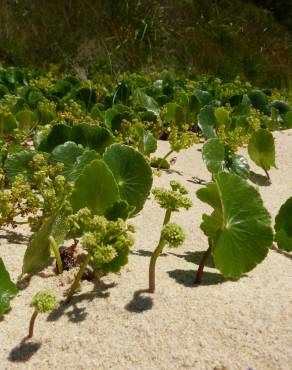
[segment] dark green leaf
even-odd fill
[[[29,180],[31,180],[33,172],[30,163],[33,158],[35,154],[35,152],[31,151],[22,151],[9,155],[5,162],[4,168],[7,174],[8,179],[10,184],[13,182],[15,177],[19,175],[23,175],[25,177]]]
[[[121,198],[127,201],[129,205],[135,207],[135,213],[139,212],[142,209],[151,189],[152,183],[152,173],[151,168],[143,156],[143,155],[134,149],[128,146],[119,144],[114,144],[105,151],[103,158],[104,160],[110,168],[115,178],[118,185]]]

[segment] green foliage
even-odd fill
[[[152,171],[142,154],[141,154],[129,146],[117,144],[113,144],[104,152],[103,159],[111,170],[118,185],[120,197],[128,202],[129,205],[135,207],[135,213],[138,213],[142,208],[150,192],[152,184]]]
[[[275,236],[275,240],[279,248],[288,252],[292,252],[292,197],[290,197],[281,207],[275,219],[275,225],[274,227],[276,232]]]
[[[216,120],[213,107],[209,105],[208,105],[204,107],[203,107],[200,112],[198,116],[198,125],[206,139],[208,139],[216,137],[215,129],[216,121]]]
[[[76,180],[74,190],[70,200],[74,212],[76,212],[81,208],[88,207],[94,215],[104,215],[107,210],[119,199],[119,188],[112,172],[107,164],[100,160],[94,160],[84,168],[80,175]]]
[[[265,208],[258,192],[244,180],[233,174],[219,173],[214,176],[215,182],[207,185],[204,188],[197,191],[197,197],[202,201],[210,205],[214,210],[211,215],[203,215],[203,221],[200,227],[211,242],[211,251],[215,265],[225,277],[235,278],[239,278],[242,274],[251,270],[266,257],[273,240],[273,232],[271,226],[271,217]]]
[[[243,156],[230,153],[228,150],[220,140],[221,139],[214,138],[210,139],[204,144],[202,153],[204,161],[208,169],[212,174],[216,174],[220,172],[229,172],[234,173],[244,178],[249,178],[249,166],[247,160]]]
[[[3,260],[0,257],[0,317],[6,313],[10,310],[10,301],[18,292],[18,290],[16,286],[11,279],[9,274],[5,267]]]
[[[275,147],[273,135],[268,131],[264,129],[259,129],[253,133],[248,145],[248,152],[252,160],[260,167],[267,171],[272,167],[276,167],[275,162]]]

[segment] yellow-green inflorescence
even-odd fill
[[[162,239],[168,244],[168,246],[172,248],[176,248],[183,244],[183,243],[185,239],[185,234],[183,228],[179,225],[175,223],[167,223],[162,230],[161,235]]]
[[[176,211],[181,208],[189,209],[192,205],[192,201],[186,196],[188,193],[187,189],[178,182],[173,179],[170,183],[171,191],[163,188],[155,188],[152,192],[156,200],[162,208],[168,209],[172,211]]]
[[[40,313],[48,313],[55,309],[59,306],[59,301],[57,297],[54,292],[47,290],[45,291],[41,291],[37,293],[34,297],[32,304],[33,307]]]

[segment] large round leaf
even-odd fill
[[[151,168],[142,155],[134,149],[128,146],[119,144],[113,144],[104,153],[103,158],[110,168],[118,184],[121,198],[127,201],[129,205],[135,207],[135,213],[139,212],[142,209],[151,189],[152,183],[152,173]]]
[[[276,168],[275,161],[275,148],[274,139],[271,133],[264,129],[259,129],[253,133],[248,145],[248,152],[252,160],[259,166],[265,170],[269,170],[272,166]]]
[[[103,127],[92,125],[87,124],[83,124],[77,125],[72,128],[66,125],[60,124],[54,126],[48,135],[47,138],[42,141],[39,146],[39,150],[43,151],[50,152],[58,145],[62,144],[68,141],[72,141],[78,144],[81,144],[85,147],[96,150],[100,153],[103,153],[106,147],[113,143],[113,137],[109,130]]]
[[[80,208],[88,207],[93,214],[102,215],[119,199],[119,189],[114,177],[109,167],[101,160],[94,160],[85,167],[76,181],[74,190],[71,197],[71,202],[74,212],[77,212]]]
[[[23,175],[25,177],[29,180],[31,180],[33,171],[32,172],[32,168],[30,165],[31,159],[32,161],[34,154],[35,156],[35,152],[31,151],[22,151],[9,155],[5,162],[4,168],[7,174],[8,179],[10,184],[12,183],[15,177],[19,175]]]
[[[279,248],[284,250],[290,252],[292,251],[292,197],[290,197],[281,207],[278,214],[275,219],[275,229],[276,233],[275,238]]]
[[[100,153],[104,152],[105,148],[113,143],[113,137],[109,130],[103,127],[94,125],[84,124],[86,123],[74,126],[73,127],[71,133],[70,140],[89,148],[95,150]]]
[[[242,274],[251,270],[266,257],[273,240],[273,232],[271,226],[271,218],[267,210],[264,208],[262,200],[258,192],[244,180],[237,175],[224,173],[215,174],[215,184],[208,185],[197,192],[198,198],[214,207],[214,211],[210,216],[204,215],[203,222],[201,227],[206,235],[212,239],[212,252],[215,265],[225,277],[236,278],[240,277]],[[213,188],[217,185],[217,191]]]

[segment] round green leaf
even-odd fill
[[[221,140],[216,138],[211,138],[213,139],[210,139],[204,144],[202,152],[203,159],[209,172],[213,174],[215,174],[219,172],[226,171],[225,154],[225,147]]]
[[[103,215],[119,198],[119,189],[114,177],[109,167],[101,160],[93,160],[90,164],[86,165],[81,174],[76,181],[74,190],[71,197],[71,202],[74,212],[76,212],[82,208],[87,207],[91,210],[92,214]]]
[[[100,153],[103,153],[106,147],[112,144],[114,140],[112,134],[106,128],[94,125],[84,124],[73,126],[70,136],[70,140],[89,148],[95,150]]]
[[[275,148],[274,139],[271,133],[264,129],[259,129],[253,133],[248,145],[248,152],[252,160],[260,167],[267,171],[272,167],[276,167],[275,162]]]
[[[31,159],[32,161],[34,154],[35,156],[35,152],[31,151],[21,151],[16,153],[15,153],[8,156],[5,162],[4,168],[7,174],[8,179],[10,184],[11,184],[16,176],[21,175],[25,176],[28,180],[31,180],[32,176],[32,168],[30,165]]]
[[[264,208],[262,200],[258,192],[244,180],[235,174],[219,173],[215,176],[215,184],[207,186],[197,192],[197,196],[203,201],[209,204],[215,209],[211,216],[204,215],[203,222],[201,227],[206,235],[212,239],[212,252],[215,265],[225,277],[236,278],[240,277],[242,274],[251,270],[266,257],[273,240],[273,232],[271,226],[271,218],[267,210]],[[213,188],[216,184],[218,191]]]
[[[248,179],[250,175],[250,168],[247,159],[243,156],[234,154],[234,155],[231,156],[231,165],[229,169],[230,171],[245,179]]]
[[[143,207],[151,189],[152,183],[152,173],[151,168],[143,156],[143,155],[131,147],[119,144],[112,144],[105,152],[103,156],[104,160],[110,168],[117,182],[121,198],[127,201],[129,205],[135,207],[135,213],[139,212]]]
[[[284,250],[288,252],[292,252],[292,197],[290,197],[281,207],[278,214],[275,219],[275,229],[276,233],[275,238],[279,248]]]
[[[71,174],[72,170],[78,156],[79,157],[84,151],[85,150],[76,144],[76,143],[69,141],[65,143],[56,147],[52,152],[50,158],[49,156],[49,160],[52,164],[63,163],[64,167],[61,173],[67,180],[69,178],[67,177]]]

